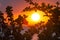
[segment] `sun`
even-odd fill
[[[43,16],[46,15],[45,12],[39,10],[35,11],[36,10],[30,10],[32,11],[27,11],[23,13],[27,15],[26,21],[27,20],[29,26],[35,25],[41,23],[39,22],[44,22],[44,26],[48,21],[49,20],[51,19],[47,16]]]
[[[40,17],[40,15],[36,12],[31,15],[31,19],[34,21],[39,21]]]

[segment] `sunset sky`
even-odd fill
[[[3,39],[3,40],[6,39],[4,40],[8,39],[7,40],[11,38],[12,37],[13,37],[12,40],[16,40],[14,39],[18,40],[21,36],[21,40],[23,38],[26,40],[31,39],[29,38],[33,38],[30,40],[41,40],[39,39],[43,40],[46,39],[47,40],[52,39],[50,40],[58,39],[58,36],[60,40],[60,34],[59,36],[60,31],[59,33],[59,28],[60,24],[59,26],[60,22],[59,24],[60,20],[60,14],[59,16],[60,11],[56,5],[56,2],[58,1],[60,4],[60,0],[38,0],[33,0],[33,2],[37,2],[39,5],[37,6],[36,4],[35,7],[32,8],[32,10],[23,12],[23,9],[27,8],[25,7],[33,6],[31,5],[27,2],[24,0],[0,0],[0,12],[1,10],[3,14],[4,12],[3,17],[1,14],[0,19],[0,31],[3,33],[1,37],[1,33],[0,36],[0,40]],[[53,5],[51,6],[54,6],[54,7],[53,7],[51,9],[49,5],[45,7],[44,8],[44,4],[41,8],[40,6],[41,10],[38,10],[40,4],[42,3],[49,4]],[[12,6],[13,8],[12,7],[13,11],[12,14],[13,12],[13,16],[9,15],[11,14],[8,14],[12,12],[9,12],[8,8],[6,12],[6,7],[8,6]],[[55,5],[57,7],[55,8]],[[42,35],[39,34],[43,33],[42,34]],[[11,30],[11,34],[10,32]],[[27,32],[27,36],[26,34]],[[60,5],[59,6],[60,8]],[[16,19],[18,20],[15,20]],[[49,33],[46,33],[47,32]],[[24,35],[21,35],[22,34]],[[46,37],[48,38],[45,38]]]
[[[0,11],[5,12],[5,9],[8,5],[13,7],[13,9],[14,11],[12,12],[18,14],[26,7],[30,5],[23,0],[0,0]],[[38,3],[40,4],[42,2],[53,4],[57,3],[55,2],[58,1],[59,1],[60,4],[60,0],[37,0]],[[35,2],[36,0],[32,0]]]

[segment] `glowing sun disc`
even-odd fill
[[[33,21],[39,21],[40,17],[41,16],[37,13],[33,13],[31,17]]]

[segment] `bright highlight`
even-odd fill
[[[33,11],[27,11],[23,13],[26,14],[28,17],[25,19],[28,21],[28,25],[31,25],[29,26],[34,25],[40,23],[41,21],[44,22],[44,25],[48,22],[49,18],[49,17],[43,15],[46,15],[45,12],[37,10],[37,12],[34,11],[36,10],[31,10]]]
[[[39,21],[40,17],[41,16],[37,13],[33,13],[31,17],[33,21]]]

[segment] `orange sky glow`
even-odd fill
[[[35,21],[31,19],[31,15],[35,13],[35,11],[33,9],[32,11],[27,11],[22,13],[25,14],[28,16],[26,19],[28,21],[28,25],[34,25],[41,22],[41,21],[45,22],[43,23],[46,24],[50,18],[46,16],[43,15],[47,15],[42,11],[37,10],[37,12],[36,13],[40,15],[40,18],[37,22],[35,19]]]
[[[50,17],[45,17],[47,16],[43,17],[44,14],[45,16],[45,13],[41,11],[37,11],[38,15],[39,13],[40,15],[41,16],[39,21],[37,22],[35,23],[35,22],[31,20],[31,15],[36,11],[32,11],[28,12],[30,11],[22,12],[22,11],[24,8],[30,6],[29,3],[28,3],[23,0],[18,1],[16,0],[11,0],[13,1],[9,0],[3,1],[0,0],[0,8],[4,7],[2,8],[4,9],[0,9],[1,10],[5,13],[5,8],[9,5],[13,7],[13,9],[14,19],[15,19],[19,16],[17,15],[21,15],[25,13],[27,14],[25,15],[29,16],[25,19],[29,22],[29,25],[32,25],[34,23],[35,24],[41,22],[40,21],[44,21],[46,24],[47,22],[49,18]],[[59,1],[60,4],[60,0],[37,0],[33,0],[33,2],[37,2],[39,5],[43,2],[47,4],[50,3],[51,5],[55,5],[56,2]],[[5,16],[6,18],[6,15]]]

